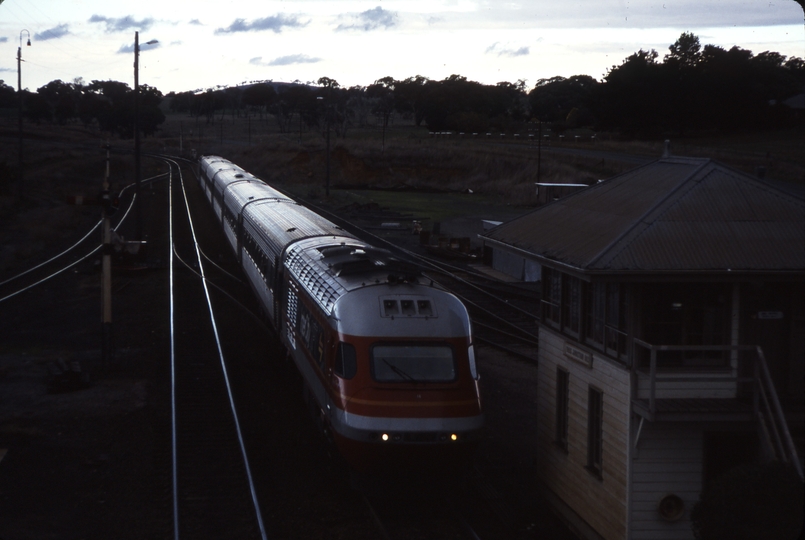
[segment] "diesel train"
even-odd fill
[[[203,156],[199,162],[199,182],[249,282],[303,380],[308,398],[323,430],[349,464],[361,469],[392,458],[421,457],[438,462],[467,458],[480,437],[483,419],[470,321],[466,308],[455,296],[425,281],[415,266],[361,240],[227,160],[217,156]]]

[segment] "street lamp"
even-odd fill
[[[140,145],[139,122],[139,34],[136,30],[135,34],[134,57],[134,117],[135,157],[135,194],[137,202],[135,207],[136,225],[136,241],[142,241],[142,202],[140,188],[141,183],[140,162]],[[158,43],[158,40],[150,40],[145,44],[149,45]]]
[[[23,155],[23,99],[21,91],[21,67],[22,57],[21,53],[22,47],[22,37],[23,33],[27,33],[27,46],[31,46],[30,33],[26,28],[20,31],[19,40],[20,44],[18,48],[17,60],[18,74],[18,111],[19,133],[19,153],[18,192],[18,196],[21,197],[22,193],[24,178]]]

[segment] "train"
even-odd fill
[[[370,469],[394,459],[425,460],[436,464],[458,463],[468,460],[482,436],[484,421],[470,317],[461,300],[423,278],[417,266],[362,240],[223,157],[213,155],[200,157],[198,181],[259,303],[303,380],[304,392],[323,434],[354,469]]]

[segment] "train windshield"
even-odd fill
[[[456,380],[456,364],[452,348],[445,344],[379,344],[372,347],[371,365],[373,378],[379,382],[450,382]]]

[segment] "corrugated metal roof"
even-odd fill
[[[246,206],[243,212],[243,225],[263,247],[275,256],[279,256],[286,247],[293,242],[305,238],[317,236],[352,236],[336,225],[310,210],[295,203],[272,200],[261,200]]]
[[[801,271],[805,270],[805,201],[754,178],[707,159],[673,157],[656,161],[582,190],[489,231],[484,237],[532,254],[537,258],[553,260],[582,270],[599,272],[716,271]]]

